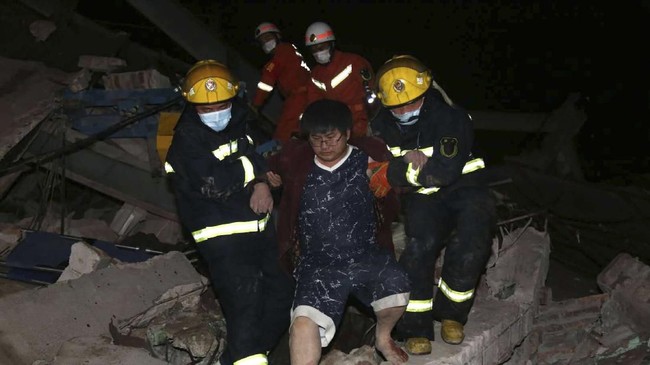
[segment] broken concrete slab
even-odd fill
[[[15,146],[39,123],[57,108],[55,94],[64,88],[70,75],[62,71],[49,68],[40,63],[0,57],[0,108],[3,112],[0,116],[0,126],[3,132],[0,136],[0,159],[4,158],[5,154]]]
[[[597,278],[598,286],[605,292],[609,293],[621,287],[629,285],[637,281],[641,281],[650,280],[650,266],[646,265],[637,258],[633,257],[629,254],[624,252],[616,256],[601,272]]]
[[[127,65],[126,61],[122,59],[114,57],[108,57],[93,55],[80,55],[78,61],[78,65],[79,67],[88,69],[95,72],[103,72],[108,73],[126,67]]]
[[[167,88],[171,87],[171,83],[168,77],[153,69],[120,73],[113,73],[103,76],[102,79],[106,90],[127,89],[146,89]]]
[[[598,277],[599,286],[610,293],[611,299],[603,307],[603,327],[606,332],[621,325],[626,325],[634,332],[644,338],[650,338],[650,266],[644,264],[626,253],[622,253],[617,256],[601,273]]]
[[[0,309],[4,313],[0,318],[0,360],[7,359],[8,363],[19,365],[30,364],[35,361],[53,359],[63,342],[75,337],[109,336],[109,325],[114,318],[129,318],[148,309],[165,293],[171,288],[205,282],[205,278],[199,274],[183,254],[179,252],[171,252],[140,263],[114,265],[83,276],[75,280],[55,284],[35,290],[22,291],[0,299]]]
[[[53,362],[47,362],[47,365],[68,365],[73,364],[96,365],[165,365],[170,363],[153,357],[144,349],[113,345],[109,337],[77,337],[64,342],[55,357]]]

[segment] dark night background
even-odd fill
[[[650,96],[647,48],[649,31],[650,1],[462,1],[416,2],[401,1],[263,2],[184,0],[183,4],[194,13],[220,37],[260,68],[266,58],[253,40],[253,30],[262,21],[275,22],[283,31],[284,38],[299,46],[309,63],[313,62],[303,45],[304,30],[314,21],[326,21],[335,30],[338,48],[365,56],[376,69],[393,54],[407,53],[416,56],[432,69],[435,77],[455,102],[469,109],[487,109],[503,111],[548,112],[559,106],[570,92],[579,92],[585,97],[588,119],[576,141],[586,177],[593,181],[648,171],[649,110]],[[77,11],[107,27],[128,33],[132,40],[191,63],[195,61],[124,0],[105,2],[79,0]],[[531,143],[531,136],[495,132],[478,131],[477,147],[487,154],[515,154]]]

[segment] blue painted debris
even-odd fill
[[[119,122],[129,116],[145,111],[147,107],[163,104],[179,95],[175,88],[162,88],[160,89],[128,90],[115,90],[91,89],[75,93],[68,90],[63,94],[63,106],[65,112],[71,120],[72,128],[87,135],[93,135]],[[155,138],[158,125],[158,116],[154,115],[127,126],[112,134],[109,138]]]
[[[52,233],[36,231],[25,231],[22,239],[7,257],[4,265],[9,268],[6,277],[10,279],[29,282],[54,283],[59,277],[62,271],[68,264],[72,245],[77,242],[83,241],[106,252],[110,256],[121,261],[130,263],[145,261],[157,255],[149,251],[116,245],[110,242],[89,239],[85,239]]]

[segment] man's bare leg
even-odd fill
[[[405,352],[396,345],[390,334],[395,325],[404,312],[406,306],[399,306],[385,309],[375,312],[377,318],[375,348],[390,362],[394,365],[399,365],[405,363],[409,358],[406,352]]]
[[[290,339],[289,341],[291,365],[317,365],[321,356],[321,345],[319,329],[317,324],[308,317],[301,316],[294,319],[293,323],[290,329]]]

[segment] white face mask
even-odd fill
[[[271,53],[273,51],[277,44],[275,38],[264,43],[262,46],[263,51],[267,54]]]
[[[326,64],[330,62],[330,51],[331,50],[328,49],[324,50],[313,53],[313,55],[316,61],[320,64]]]
[[[226,128],[231,118],[231,110],[232,106],[229,106],[228,108],[221,110],[206,113],[198,114],[202,122],[209,127],[215,131],[219,132]]]
[[[402,125],[411,125],[417,122],[420,111],[420,108],[416,109],[416,110],[408,112],[401,114],[396,114],[395,112],[391,111],[392,115],[399,119],[399,124]]]

